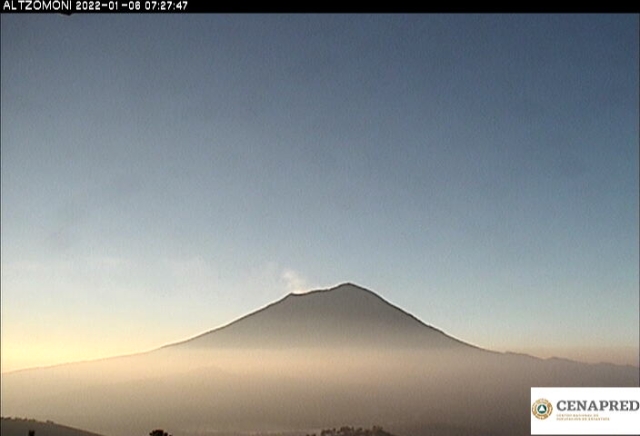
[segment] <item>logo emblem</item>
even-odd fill
[[[539,419],[543,420],[549,417],[553,410],[553,406],[548,400],[544,399],[537,399],[533,404],[531,409],[534,416]]]

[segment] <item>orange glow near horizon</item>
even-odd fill
[[[69,346],[68,343],[48,344],[37,343],[23,344],[3,340],[1,358],[1,372],[4,373],[36,367],[44,367],[73,362],[95,360],[144,352],[159,347],[147,344],[142,341],[132,341],[126,345],[110,343],[104,343],[74,342],[73,346]]]
[[[77,343],[72,347],[58,343],[54,346],[34,343],[28,345],[2,340],[1,367],[2,373],[37,367],[44,367],[73,362],[85,361],[145,352],[160,346],[158,345],[149,345],[140,340],[132,342],[125,346],[113,344]],[[639,366],[638,347],[617,347],[598,348],[578,347],[539,347],[528,349],[516,347],[500,349],[495,351],[521,353],[545,359],[553,357],[563,358],[588,363],[611,363],[619,365],[626,365]]]

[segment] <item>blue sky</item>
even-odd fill
[[[353,281],[373,290],[422,319],[462,339],[488,348],[576,356],[638,363],[639,254],[638,197],[638,15],[389,15],[195,15],[1,16],[2,370],[146,350],[194,335],[230,321],[289,292]]]

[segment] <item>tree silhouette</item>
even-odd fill
[[[149,433],[149,436],[173,436],[169,434],[162,429],[155,429]]]
[[[393,436],[393,435],[384,430],[381,426],[375,425],[371,429],[359,427],[358,428],[347,426],[343,426],[339,429],[334,428],[330,429],[324,429],[320,431],[320,436]]]

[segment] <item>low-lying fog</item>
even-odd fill
[[[293,348],[289,349],[201,349],[190,347],[171,347],[139,355],[4,374],[2,386],[2,415],[48,419],[113,436],[144,435],[154,428],[169,428],[174,436],[196,432],[232,431],[243,432],[310,429],[347,425],[368,426],[380,424],[390,428],[410,425],[454,424],[472,430],[489,431],[493,434],[525,433],[529,425],[529,387],[537,386],[638,386],[638,368],[607,365],[591,365],[559,360],[540,360],[525,356],[493,353],[473,348],[424,350],[402,349]]]

